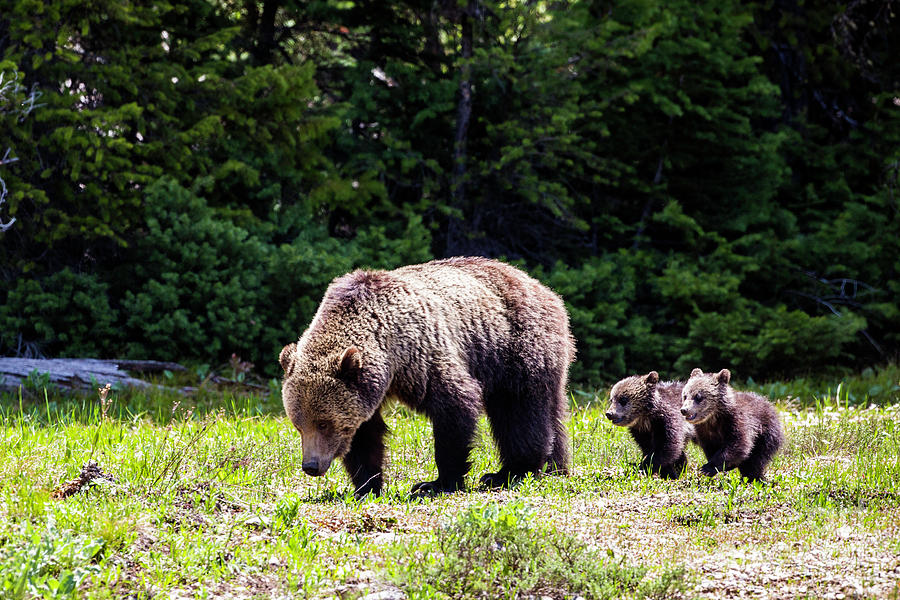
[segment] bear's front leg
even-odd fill
[[[453,405],[437,405],[430,414],[433,428],[435,447],[435,460],[438,472],[438,479],[418,483],[413,486],[411,492],[415,496],[420,496],[454,492],[465,488],[464,479],[470,468],[469,456],[476,428],[478,415],[477,406],[469,402]]]
[[[376,412],[374,416],[360,426],[353,438],[349,452],[344,456],[344,463],[353,483],[356,497],[361,497],[369,493],[380,495],[382,490],[383,482],[382,471],[385,447],[384,438],[387,428],[379,412]]]
[[[700,468],[700,472],[705,475],[709,476],[713,476],[722,471],[726,471],[736,468],[746,457],[746,452],[742,452],[742,446],[738,444],[732,444],[721,449],[708,458],[708,462]]]
[[[650,473],[653,466],[652,461],[655,449],[653,442],[653,437],[651,433],[647,431],[643,431],[636,428],[631,428],[630,433],[632,437],[642,451],[642,458],[637,467],[640,472]]]
[[[680,455],[672,462],[664,466],[660,470],[660,475],[666,479],[678,479],[681,475],[687,466],[687,455],[683,450]]]

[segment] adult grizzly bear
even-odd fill
[[[729,369],[723,369],[717,373],[704,373],[699,369],[694,369],[682,392],[682,414],[688,422],[694,425],[698,443],[706,454],[707,462],[700,470],[704,475],[713,476],[719,471],[738,468],[742,476],[752,481],[762,479],[767,466],[784,441],[783,429],[776,411],[767,398],[756,393],[735,391],[729,384],[731,375]]]
[[[386,271],[357,270],[332,281],[312,321],[297,343],[286,345],[279,356],[284,371],[283,398],[286,413],[302,436],[302,469],[311,476],[324,475],[335,457],[342,457],[358,495],[381,492],[385,426],[379,411],[386,396],[393,396],[432,420],[438,479],[413,485],[412,494],[452,492],[463,488],[479,412],[485,410],[503,463],[499,472],[483,475],[481,483],[496,488],[528,473],[538,473],[546,464],[552,472],[567,473],[569,462],[568,438],[564,421],[567,415],[566,374],[575,352],[564,304],[556,294],[518,269],[501,262],[480,258],[453,258]]]
[[[610,404],[605,416],[615,425],[627,427],[644,454],[639,468],[650,473],[657,473],[664,478],[678,478],[688,464],[685,449],[686,442],[694,439],[694,427],[685,422],[681,412],[681,393],[684,383],[672,381],[660,382],[658,372],[652,371],[646,375],[634,375],[621,380],[614,385],[610,393]]]

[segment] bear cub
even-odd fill
[[[678,478],[684,470],[687,464],[685,449],[686,442],[694,439],[694,428],[684,420],[680,413],[682,382],[660,382],[658,373],[654,370],[648,374],[628,377],[615,384],[610,393],[610,404],[606,416],[614,425],[628,427],[633,438],[644,454],[639,467],[649,473],[657,473],[664,478]]]
[[[751,481],[763,479],[765,470],[774,455],[784,442],[784,432],[776,411],[767,398],[756,393],[736,391],[729,385],[731,374],[727,368],[715,373],[704,373],[699,369],[694,369],[683,388],[681,413],[688,422],[694,426],[698,443],[706,454],[707,462],[700,470],[704,475],[713,476],[718,472],[738,468],[742,476]]]

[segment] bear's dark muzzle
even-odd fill
[[[325,470],[321,468],[321,465],[318,459],[313,458],[303,461],[302,465],[302,469],[307,475],[314,476],[319,476],[324,474]]]

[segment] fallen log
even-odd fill
[[[153,361],[107,360],[82,358],[76,359],[33,359],[0,357],[0,390],[14,390],[23,385],[30,378],[43,385],[55,385],[66,389],[95,391],[99,387],[108,383],[114,386],[128,386],[141,388],[154,387],[161,387],[130,376],[126,370],[148,372],[170,370],[186,370],[183,366],[176,363]]]
[[[177,363],[164,361],[146,360],[121,359],[114,361],[120,368],[128,371],[149,372],[161,372],[166,370],[173,371],[185,371],[186,367]]]

